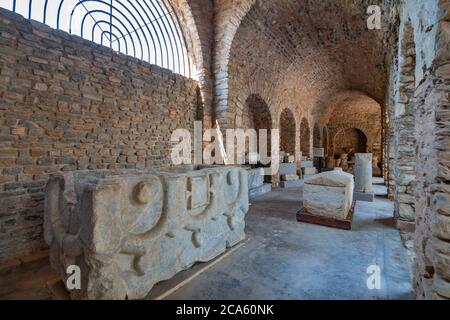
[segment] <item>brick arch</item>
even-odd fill
[[[204,122],[204,127],[211,127],[213,119],[213,82],[211,78],[211,71],[212,41],[214,36],[212,32],[212,3],[206,2],[201,4],[197,1],[191,0],[171,0],[171,5],[178,17],[184,35],[187,48],[194,68],[193,73],[194,79],[198,80],[200,88],[199,97],[202,103],[200,107],[201,109],[199,113]]]
[[[333,157],[334,151],[334,140],[336,135],[339,131],[353,128],[361,130],[367,137],[367,145],[370,152],[374,153],[374,157],[382,158],[382,126],[383,128],[382,107],[378,102],[363,92],[355,91],[342,91],[334,97],[330,98],[331,102],[327,116],[326,123],[329,132],[328,155]]]
[[[273,126],[273,119],[271,111],[269,106],[265,100],[258,94],[250,94],[245,101],[245,105],[243,115],[243,129],[252,129],[256,130],[258,141],[258,148],[260,148],[263,141],[261,141],[262,137],[262,134],[260,130],[267,130],[266,150],[270,155],[271,149],[271,130]]]
[[[362,133],[365,136],[366,140],[366,147],[370,146],[373,142],[374,141],[369,140],[369,137],[367,133],[369,129],[370,128],[359,125],[356,123],[352,124],[349,124],[338,129],[333,129],[329,134],[332,138],[332,140],[330,146],[329,155],[331,156],[335,155],[336,149],[336,139],[338,135],[349,130],[355,129]]]
[[[289,108],[284,108],[280,114],[279,120],[280,138],[280,147],[281,151],[283,151],[292,155],[295,155],[296,149],[296,126],[295,113]]]
[[[311,151],[311,144],[312,134],[310,124],[307,118],[303,117],[301,120],[300,125],[300,151],[302,152],[302,156],[306,157],[310,157],[312,156]]]
[[[256,94],[252,94],[247,97],[245,104],[246,109],[251,112],[252,120],[252,125],[248,128],[253,128],[257,130],[260,129],[265,129],[270,130],[272,127],[272,116],[271,111],[267,103],[260,95]]]
[[[215,118],[224,129],[230,125],[227,113],[228,101],[228,63],[231,49],[231,45],[243,18],[257,0],[217,0],[215,3],[215,29],[216,45],[212,65],[212,71],[214,75],[215,81],[214,85],[215,99],[214,103],[215,107]]]

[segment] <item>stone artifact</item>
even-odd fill
[[[346,229],[350,229],[351,213],[353,202],[354,183],[352,175],[341,171],[330,171],[322,173],[310,178],[305,179],[303,194],[303,210],[297,214],[297,219],[301,221]]]
[[[368,153],[356,153],[356,160],[355,164],[356,168],[355,185],[355,191],[360,192],[372,192],[372,154]]]
[[[251,189],[259,187],[263,185],[264,183],[264,169],[262,168],[257,168],[255,169],[249,169],[248,172],[248,178],[249,182],[248,183],[249,189]]]
[[[264,168],[257,168],[255,169],[248,169],[248,177],[249,183],[248,181],[249,191],[249,198],[253,198],[271,191],[272,187],[270,183],[265,183],[266,178],[264,174]]]
[[[281,175],[280,177],[282,181],[294,181],[299,180],[299,176],[297,175]]]
[[[355,153],[356,158],[355,169],[355,199],[363,201],[374,201],[374,192],[372,186],[372,154],[368,153]]]
[[[197,170],[178,168],[169,171],[121,171],[117,172],[103,171],[82,171],[59,174],[51,177],[46,187],[44,228],[45,238],[50,247],[51,264],[65,282],[68,276],[66,272],[68,266],[75,265],[81,269],[81,290],[71,291],[71,297],[75,299],[140,299],[145,297],[156,283],[169,279],[179,272],[188,268],[196,262],[209,261],[244,239],[245,216],[248,209],[248,178],[246,169],[230,167],[213,167]]]
[[[301,186],[301,181],[297,173],[297,167],[295,163],[285,163],[280,165],[279,174],[280,172],[280,181],[281,179],[280,186],[283,188],[290,188],[297,187]]]

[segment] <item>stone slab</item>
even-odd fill
[[[354,198],[354,200],[359,201],[370,202],[374,202],[375,198],[375,193],[373,192],[366,192],[368,193],[363,192],[359,192],[355,191],[353,196]]]
[[[281,176],[286,175],[297,175],[297,169],[296,164],[292,163],[282,163],[280,164],[279,173]]]

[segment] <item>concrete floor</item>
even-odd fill
[[[411,299],[412,294],[410,268],[404,254],[405,250],[402,244],[399,233],[394,227],[392,203],[383,197],[377,197],[374,203],[357,202],[351,232],[297,222],[295,216],[302,203],[301,189],[274,190],[253,200],[247,219],[247,231],[248,240],[244,245],[215,265],[205,271],[169,296],[168,299],[352,299]],[[377,264],[382,270],[381,290],[369,290],[366,283],[368,278],[367,267]],[[376,194],[383,194],[385,190],[383,186],[377,186]]]
[[[150,299],[163,295],[169,299],[384,299],[405,299],[412,298],[412,292],[409,266],[404,255],[404,249],[398,232],[393,225],[393,204],[383,197],[378,197],[374,203],[357,202],[352,231],[345,231],[296,222],[295,215],[301,206],[302,189],[277,190],[253,200],[246,222],[247,241],[215,261],[205,264],[199,264],[168,281],[157,285],[148,297]],[[50,299],[65,297],[56,286],[48,284],[56,283],[57,277],[48,264],[48,257],[33,262],[24,264],[7,272],[0,272],[0,299]],[[368,290],[366,283],[368,277],[366,273],[368,266],[378,264],[382,270],[382,290]],[[169,295],[170,289],[192,278],[194,279]],[[380,195],[387,193],[385,186],[377,185],[375,192]]]

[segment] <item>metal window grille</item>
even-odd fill
[[[52,27],[81,37],[111,48],[116,51],[126,54],[171,70],[190,78],[190,64],[183,35],[179,26],[178,20],[170,3],[165,0],[0,0],[0,7],[16,12],[27,18],[39,21]]]

